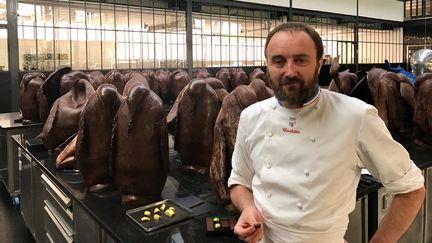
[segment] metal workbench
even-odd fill
[[[14,203],[19,203],[19,199],[17,196],[19,193],[19,179],[18,172],[19,174],[17,151],[17,144],[13,142],[12,137],[14,135],[20,134],[24,138],[32,138],[38,135],[42,129],[42,123],[32,123],[28,124],[16,123],[13,121],[20,116],[20,112],[14,112],[12,113],[0,113],[0,118],[0,178],[4,184],[12,198]]]

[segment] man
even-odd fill
[[[267,61],[267,70],[276,96],[250,106],[242,112],[238,128],[235,148],[232,159],[232,171],[228,182],[232,202],[241,213],[234,230],[240,239],[249,242],[257,242],[262,239],[267,242],[342,243],[348,223],[348,215],[355,207],[356,189],[359,181],[362,168],[367,168],[375,177],[379,178],[389,193],[395,193],[392,205],[370,242],[396,242],[411,224],[424,199],[424,179],[420,171],[410,159],[408,153],[402,146],[393,140],[375,108],[357,99],[319,88],[318,83],[318,75],[323,62],[323,45],[319,34],[312,28],[304,24],[291,22],[279,25],[269,33],[265,46],[265,54]]]

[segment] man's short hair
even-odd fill
[[[288,32],[298,31],[302,31],[309,35],[309,36],[313,41],[315,45],[317,54],[317,61],[318,61],[322,58],[323,54],[323,45],[322,40],[320,36],[316,31],[315,29],[308,25],[304,23],[300,22],[286,22],[288,23],[284,23],[280,24],[273,29],[268,35],[266,39],[265,47],[264,52],[265,52],[265,56],[267,59],[267,55],[266,53],[267,47],[271,39],[276,33],[281,31]]]

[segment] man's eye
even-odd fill
[[[282,64],[283,62],[283,60],[281,59],[275,59],[274,62],[276,64]]]
[[[304,59],[295,59],[295,62],[298,64],[305,64],[306,62],[306,60]]]

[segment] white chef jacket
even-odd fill
[[[406,193],[423,187],[424,179],[419,169],[410,159],[408,152],[398,143],[394,141],[384,123],[379,117],[376,109],[358,99],[322,89],[311,103],[297,109],[289,109],[280,105],[275,97],[251,105],[241,113],[232,161],[232,170],[228,183],[229,187],[237,184],[242,185],[252,190],[256,207],[264,218],[265,242],[342,243],[348,223],[348,215],[355,207],[356,192],[362,168],[367,168],[374,177],[379,178],[389,193]]]

